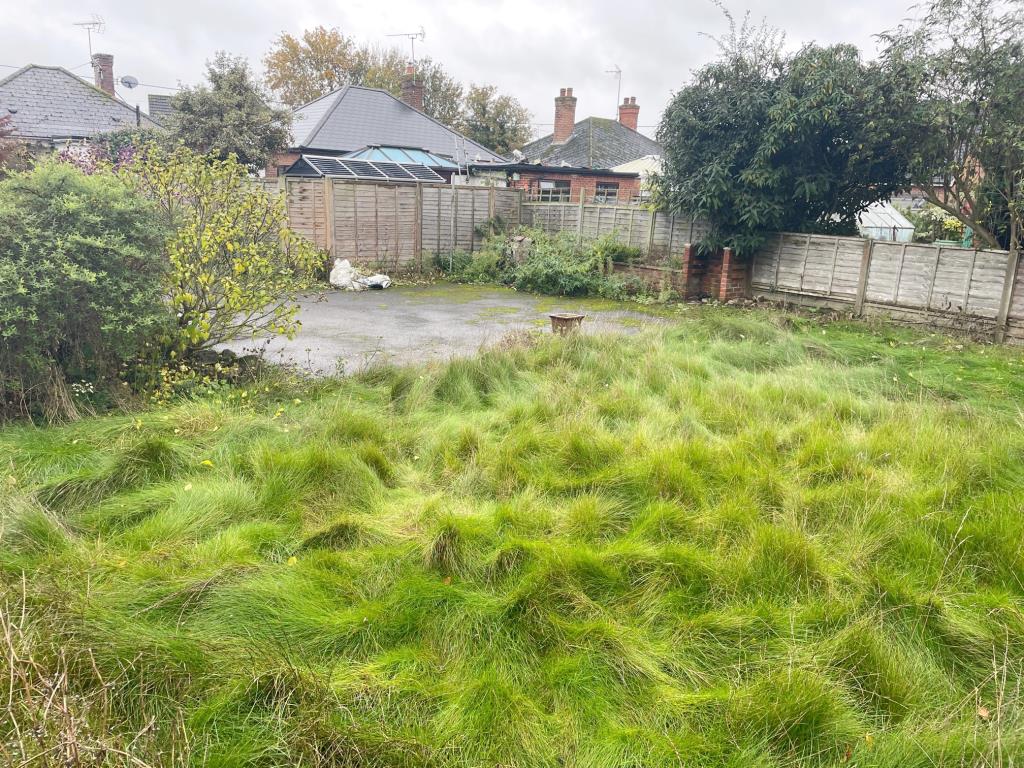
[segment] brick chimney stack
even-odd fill
[[[424,90],[424,86],[420,78],[417,77],[415,66],[413,63],[409,63],[406,68],[404,77],[401,84],[401,100],[418,111],[423,111]]]
[[[94,76],[94,81],[96,86],[107,93],[112,97],[116,96],[113,66],[113,56],[109,54],[97,53],[92,55],[91,60]]]
[[[635,131],[638,129],[638,119],[639,107],[636,103],[636,97],[626,97],[618,108],[618,119],[621,124]]]
[[[555,115],[553,137],[553,143],[558,144],[563,143],[568,140],[574,129],[577,98],[573,94],[573,88],[561,88],[559,96],[555,98]]]

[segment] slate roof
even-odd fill
[[[406,104],[385,90],[357,86],[345,86],[296,109],[293,114],[292,135],[295,149],[332,153],[353,152],[372,145],[414,148],[457,159],[462,164],[473,161],[504,162],[502,157]]]
[[[0,115],[10,115],[17,137],[32,139],[81,139],[136,125],[136,110],[61,67],[26,65],[0,81]],[[142,126],[149,128],[160,127],[143,113],[141,117]]]
[[[589,117],[575,124],[572,134],[566,142],[559,144],[552,144],[553,133],[524,146],[522,151],[528,162],[552,166],[561,165],[591,168],[611,168],[648,155],[663,155],[663,150],[657,142],[611,119],[594,117]]]
[[[170,118],[174,115],[175,111],[172,105],[172,96],[163,94],[148,94],[148,109],[150,117],[163,125],[167,125]]]

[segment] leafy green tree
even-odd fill
[[[991,247],[1020,248],[1024,192],[1024,3],[1020,0],[930,0],[919,23],[904,25],[879,36],[885,46],[882,58],[886,67],[916,98],[901,116],[903,125],[902,145],[909,158],[910,181],[922,190],[930,202],[972,228],[979,241]]]
[[[500,154],[506,154],[523,146],[530,139],[531,133],[530,113],[522,104],[512,97],[499,94],[494,86],[484,85],[471,85],[464,100],[463,113],[461,128],[468,137]]]
[[[781,53],[781,35],[765,26],[753,27],[746,18],[739,27],[730,19],[730,34],[720,42],[721,58],[696,72],[694,82],[680,90],[669,105],[659,129],[659,140],[666,149],[665,168],[660,181],[660,193],[672,208],[709,220],[713,227],[705,247],[733,246],[739,253],[752,253],[770,231],[854,232],[858,211],[904,187],[906,180],[906,159],[898,142],[902,105],[910,100],[878,65],[862,63],[856,48],[845,44],[823,48],[810,44],[788,58]]]
[[[290,110],[274,108],[268,105],[268,96],[253,75],[245,59],[220,52],[206,65],[209,84],[183,89],[172,101],[175,111],[170,123],[172,137],[197,153],[214,155],[224,160],[233,153],[243,166],[254,172],[265,166],[270,157],[289,144]]]
[[[87,174],[68,164],[45,159],[30,170],[0,181],[0,302],[0,416],[39,415],[51,420],[75,418],[79,410],[69,384],[91,390],[116,377],[119,364],[139,354],[146,342],[161,332],[169,316],[163,303],[164,263],[159,251],[165,235],[154,206],[106,169]]]
[[[283,197],[269,195],[259,184],[248,178],[245,167],[233,157],[222,159],[197,154],[182,146],[170,152],[151,144],[133,162],[122,167],[119,175],[132,187],[153,202],[171,234],[163,246],[168,268],[165,277],[166,295],[177,322],[177,346],[189,352],[238,339],[263,334],[292,335],[298,329],[296,301],[300,292],[307,287],[323,259],[314,246],[289,229]]]

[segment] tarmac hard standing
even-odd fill
[[[232,343],[229,348],[240,354],[262,349],[268,362],[290,364],[317,374],[351,373],[378,363],[404,364],[470,355],[516,331],[535,329],[550,332],[549,314],[559,312],[584,313],[583,332],[608,331],[633,332],[645,322],[658,322],[654,316],[627,309],[613,302],[532,295],[496,287],[435,284],[359,292],[330,291],[322,297],[302,300],[299,317],[303,327],[292,340],[281,337]]]

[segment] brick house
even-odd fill
[[[360,159],[389,162],[422,162],[424,153],[440,161],[430,167],[448,182],[471,162],[487,165],[506,162],[505,158],[423,113],[424,85],[410,64],[402,81],[402,97],[398,98],[384,90],[359,86],[345,86],[293,110],[292,147],[271,159],[266,169],[266,177],[272,178],[282,174],[304,155]]]
[[[635,97],[627,97],[618,108],[618,120],[594,117],[575,122],[576,100],[572,88],[562,88],[555,100],[554,130],[551,134],[531,142],[522,149],[523,159],[506,166],[510,185],[527,191],[532,198],[548,201],[579,201],[581,194],[587,201],[606,202],[627,202],[642,194],[640,172],[612,169],[640,159],[664,154],[660,145],[637,131],[639,110]]]

